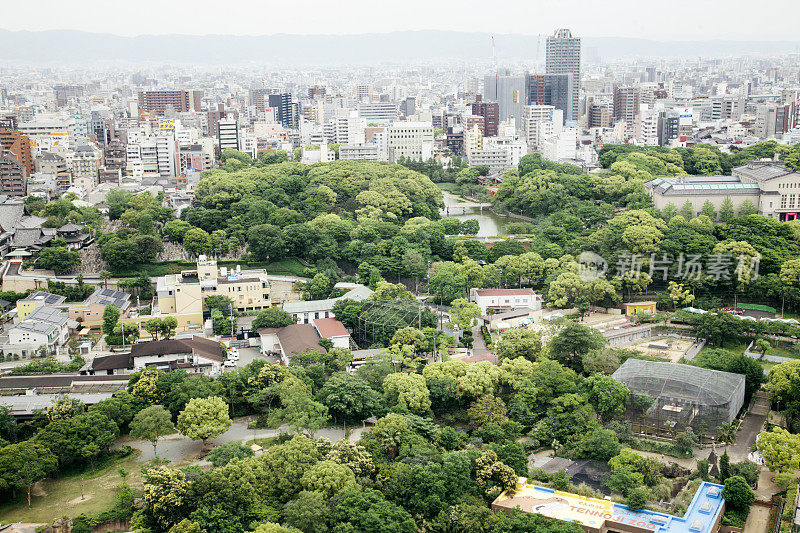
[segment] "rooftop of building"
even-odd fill
[[[733,400],[744,387],[745,379],[744,375],[703,368],[689,365],[666,362],[648,361],[630,358],[611,375],[614,379],[626,384],[630,390],[637,392],[645,391],[654,398],[661,397],[679,398],[699,404],[711,406],[725,405]]]
[[[721,485],[705,482],[701,484],[683,517],[647,510],[634,510],[625,505],[606,500],[591,498],[526,483],[525,478],[520,478],[520,483],[513,489],[505,491],[492,504],[493,510],[518,508],[525,512],[540,514],[546,517],[563,521],[579,523],[590,531],[599,531],[616,526],[632,532],[681,533],[710,533],[714,531],[724,506],[723,489]]]
[[[34,301],[48,305],[60,305],[66,301],[66,297],[64,296],[54,294],[43,291],[35,291],[24,298],[17,301],[26,302]]]
[[[339,297],[320,300],[302,301],[288,301],[283,304],[283,310],[289,313],[301,313],[332,309],[337,301],[343,299],[350,299],[360,301],[367,299],[371,295],[373,291],[367,287],[363,285],[349,290],[343,295]]]
[[[223,362],[226,359],[222,348],[219,342],[195,335],[192,339],[165,339],[134,344],[131,348],[130,356],[134,357],[159,356],[170,354],[192,354],[219,362]]]
[[[531,288],[519,288],[517,289],[475,289],[476,294],[479,296],[490,296],[488,297],[497,296],[535,296],[536,294]]]
[[[348,336],[349,334],[343,324],[338,320],[334,318],[313,319],[313,323],[320,337],[329,339],[333,337],[342,336]]]

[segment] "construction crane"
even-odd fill
[[[495,74],[495,89],[494,98],[498,100],[499,84],[499,70],[494,37],[492,34],[491,38],[493,59]]]
[[[538,66],[540,59],[541,37],[541,34],[538,34],[537,43],[536,61]]]

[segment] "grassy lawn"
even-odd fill
[[[286,275],[302,277],[306,267],[313,266],[303,262],[297,258],[291,257],[272,262],[219,261],[217,266],[234,267],[238,265],[247,269],[266,269],[267,273],[275,275]],[[142,274],[151,277],[163,276],[169,274],[177,274],[184,270],[195,269],[196,262],[172,261],[164,261],[155,263],[136,265],[135,271],[115,272],[113,276],[122,278],[127,277],[135,277]]]
[[[270,447],[274,445],[278,442],[278,437],[270,437],[268,438],[252,440],[248,440],[245,444],[245,446],[249,447],[254,443],[260,446],[265,449]]]
[[[111,508],[115,495],[114,486],[126,481],[134,490],[142,490],[141,463],[136,462],[138,452],[123,459],[115,459],[96,467],[94,472],[89,471],[82,473],[66,474],[56,479],[48,479],[36,485],[33,490],[31,508],[27,507],[24,494],[16,501],[0,503],[0,523],[18,522],[51,523],[54,519],[65,516],[74,516],[101,512]],[[128,473],[124,479],[118,469],[123,467]],[[82,486],[84,499],[81,498]]]
[[[450,193],[456,195],[461,195],[461,186],[455,183],[437,183],[436,185],[442,190]]]

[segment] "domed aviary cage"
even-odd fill
[[[627,407],[626,415],[640,432],[667,437],[691,427],[695,433],[702,435],[713,435],[720,424],[732,422],[743,406],[745,391],[745,379],[743,375],[680,364],[639,360],[630,358],[611,377],[627,385],[632,394]]]

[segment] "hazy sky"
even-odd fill
[[[344,34],[433,29],[503,33],[546,34],[559,27],[569,27],[578,35],[590,37],[616,36],[672,40],[724,39],[800,41],[797,23],[800,7],[797,0],[772,0],[765,3],[746,0],[544,0],[350,0],[336,2],[328,0],[90,0],[42,0],[15,2],[2,1],[0,28],[14,30],[70,29],[126,35],[179,33],[184,34],[235,34],[239,35],[333,33]]]

